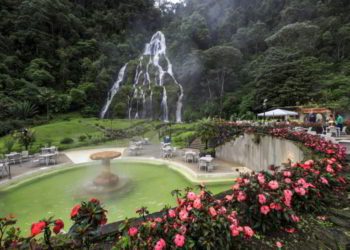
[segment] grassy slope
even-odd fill
[[[37,151],[41,147],[50,143],[53,145],[63,148],[72,148],[85,145],[89,142],[79,142],[79,137],[83,135],[90,135],[94,139],[104,136],[101,130],[97,125],[107,128],[124,129],[143,121],[137,120],[131,120],[133,121],[117,119],[112,121],[110,120],[101,120],[97,118],[83,118],[75,114],[67,115],[58,116],[47,124],[34,127],[33,128],[36,134],[36,141],[32,147],[32,151]],[[5,153],[6,149],[4,144],[7,140],[11,140],[11,136],[6,136],[1,138],[0,139],[0,153]],[[73,138],[74,143],[66,145],[59,144],[61,140],[66,137]],[[20,151],[21,149],[20,145],[16,143],[12,151]],[[112,145],[117,142],[107,142],[106,145]],[[123,144],[126,142],[118,142]]]

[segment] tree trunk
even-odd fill
[[[48,122],[49,118],[49,105],[47,102],[46,106],[47,120]]]
[[[221,84],[220,99],[220,118],[222,118],[223,102],[224,89],[225,79],[225,70],[223,70],[221,80]]]

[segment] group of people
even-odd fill
[[[340,130],[341,131],[342,131],[344,124],[344,118],[339,114],[340,113],[336,114],[336,118],[335,120],[333,114],[330,114],[328,118],[327,118],[325,122],[321,114],[319,114],[311,113],[308,118],[310,123],[323,122],[325,127],[334,126],[338,127]]]

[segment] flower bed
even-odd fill
[[[173,193],[177,199],[178,205],[174,208],[165,207],[157,216],[149,216],[146,207],[137,211],[142,219],[135,221],[125,221],[119,224],[119,228],[110,241],[118,249],[223,249],[242,248],[256,237],[255,233],[268,235],[274,232],[283,232],[287,234],[303,230],[299,225],[304,214],[321,215],[335,201],[340,201],[345,194],[348,187],[349,181],[346,176],[349,167],[344,163],[345,151],[343,147],[324,140],[316,136],[298,132],[291,132],[286,128],[259,128],[220,123],[219,131],[222,135],[222,142],[231,138],[239,133],[261,133],[298,142],[317,153],[315,159],[291,164],[283,169],[273,166],[267,171],[245,175],[238,179],[224,197],[215,197],[201,184],[199,194],[189,189],[182,195],[177,189]],[[32,236],[24,239],[20,237],[16,229],[4,229],[14,224],[14,219],[4,218],[0,219],[1,232],[13,232],[6,236],[0,235],[0,244],[10,247],[24,247],[35,243],[36,249],[50,248],[54,243],[64,249],[83,247],[89,248],[93,243],[103,243],[99,237],[100,227],[106,223],[106,213],[98,200],[94,199],[88,202],[74,207],[71,214],[74,224],[65,236],[66,241],[63,245],[55,239],[50,239],[51,233],[50,225],[54,226],[53,231],[58,234],[64,226],[60,220],[44,220],[32,225]],[[43,231],[45,236],[42,243],[35,242],[35,236]],[[276,247],[283,248],[283,242],[276,242]]]

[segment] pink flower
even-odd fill
[[[297,187],[294,189],[296,193],[297,193],[301,196],[304,196],[306,194],[306,190],[305,189],[301,187],[302,188],[299,187]]]
[[[250,180],[245,178],[242,180],[244,184],[249,184],[250,182]]]
[[[232,186],[233,191],[234,190],[238,190],[240,187],[240,185],[238,184],[236,184]]]
[[[286,178],[284,179],[285,183],[289,184],[293,182],[292,181],[290,178]]]
[[[291,175],[292,175],[290,171],[284,171],[283,174],[284,177],[291,177]]]
[[[258,181],[261,185],[265,183],[265,176],[261,173],[260,172],[257,176]]]
[[[327,179],[323,177],[320,178],[320,179],[322,183],[328,185],[329,183]]]
[[[232,201],[233,199],[233,195],[226,195],[225,198],[227,201]]]
[[[187,230],[186,226],[184,225],[183,224],[180,228],[181,235],[182,233],[183,235],[186,234]]]
[[[169,217],[173,218],[176,217],[176,214],[174,210],[170,209],[168,212]]]
[[[227,211],[225,207],[220,207],[218,210],[218,214],[222,215],[226,214]]]
[[[312,160],[308,160],[304,162],[304,164],[312,166],[314,163],[314,161]]]
[[[266,203],[266,199],[265,195],[261,194],[259,194],[258,197],[259,203],[262,204]]]
[[[195,199],[193,203],[193,207],[197,209],[201,209],[202,208],[202,204],[200,199],[196,198],[198,199]]]
[[[250,238],[254,235],[254,231],[248,226],[244,226],[243,229],[244,233],[246,237]]]
[[[334,173],[335,172],[331,165],[327,165],[326,170],[326,171],[330,173]]]
[[[162,239],[158,240],[154,248],[154,250],[163,250],[166,246],[166,241],[165,243],[164,239],[160,238]]]
[[[216,208],[210,207],[209,210],[210,215],[213,217],[215,217],[217,214],[216,210],[214,209]]]
[[[284,193],[285,198],[291,199],[290,198],[292,197],[293,193],[291,190],[287,189],[283,191]]]
[[[188,192],[187,197],[189,200],[194,201],[197,197],[195,193],[193,192]]]
[[[265,215],[267,215],[270,211],[270,210],[269,206],[264,205],[264,207],[263,205],[260,209],[260,212]]]
[[[293,222],[297,222],[295,223],[300,222],[300,218],[297,216],[293,214],[292,216],[291,214],[291,220],[292,218]]]
[[[241,190],[238,194],[237,199],[237,201],[241,202],[246,200],[246,194],[242,191]]]
[[[180,211],[179,216],[180,220],[184,221],[188,219],[188,212],[184,209]]]
[[[285,228],[284,230],[288,233],[294,233],[296,231],[295,228]]]
[[[278,203],[272,203],[268,206],[270,206],[270,209],[274,209],[274,210],[278,211],[282,209],[281,205]]]
[[[128,230],[128,234],[132,237],[136,235],[137,235],[138,231],[138,229],[134,227],[132,227]]]
[[[277,240],[276,245],[278,248],[282,248],[283,247],[283,243],[282,243],[278,241]]]
[[[240,233],[240,231],[239,231],[237,226],[235,225],[231,225],[230,227],[231,235],[234,237],[239,235]]]
[[[175,245],[178,247],[183,247],[185,243],[185,238],[184,236],[180,234],[176,234],[174,240]]]
[[[268,184],[269,188],[273,190],[278,189],[279,185],[277,181],[270,181]]]

